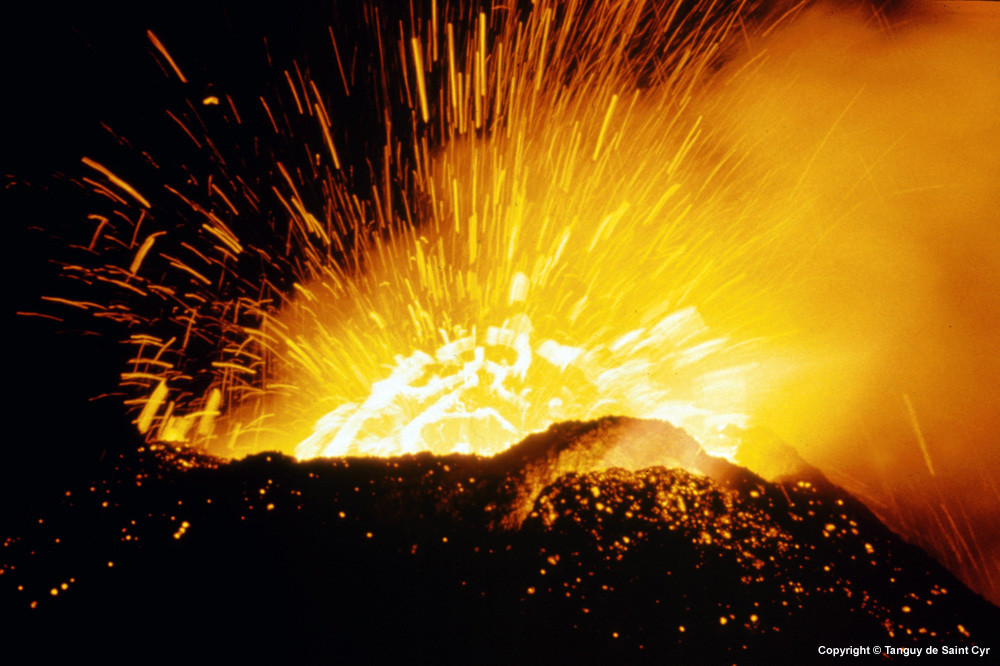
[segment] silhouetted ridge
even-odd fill
[[[147,652],[183,658],[197,642],[202,656],[305,662],[410,660],[491,663],[771,662],[775,656],[800,663],[814,661],[818,645],[967,646],[994,638],[1000,611],[964,586],[922,551],[901,541],[854,498],[808,468],[774,483],[707,453],[690,436],[666,423],[608,417],[595,422],[558,424],[491,459],[467,455],[321,459],[303,462],[267,453],[231,463],[177,451],[140,451],[108,461],[102,477],[68,492],[28,517],[0,550],[5,617],[12,618],[13,649],[59,635],[59,643],[46,642],[46,656],[100,649],[110,662],[131,661]],[[659,463],[630,470],[615,466],[653,461]]]

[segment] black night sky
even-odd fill
[[[76,182],[87,170],[80,157],[111,162],[145,186],[160,192],[165,178],[183,179],[186,167],[196,170],[203,159],[165,112],[210,95],[231,95],[236,101],[253,100],[282,84],[280,72],[296,60],[320,81],[335,75],[327,25],[359,25],[357,3],[292,3],[276,8],[225,2],[131,3],[96,2],[23,7],[8,12],[3,23],[7,83],[3,140],[4,214],[10,233],[8,268],[15,312],[45,312],[40,297],[73,293],[53,261],[72,259],[65,245],[77,239],[91,204]],[[128,449],[137,441],[116,396],[94,400],[95,396],[115,392],[126,351],[118,341],[121,331],[72,312],[59,312],[62,322],[36,317],[14,317],[12,412],[32,439],[43,437],[47,444],[10,447],[10,464],[4,465],[5,487],[19,502],[57,487],[125,442]],[[247,132],[226,134],[228,126],[213,128],[229,159],[236,159],[262,129],[259,108],[246,113]],[[145,31],[154,31],[181,64],[189,81],[185,86],[164,71]],[[358,107],[344,109],[362,129],[371,112],[363,95],[356,95]],[[268,178],[268,173],[250,156],[242,168],[247,177]],[[154,170],[142,157],[145,152],[157,162]]]

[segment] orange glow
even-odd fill
[[[316,266],[316,278],[296,284],[297,296],[250,334],[266,352],[269,382],[283,387],[230,413],[222,441],[238,450],[280,449],[304,458],[327,455],[460,451],[491,455],[558,420],[595,418],[609,412],[667,419],[724,446],[723,428],[746,425],[753,399],[769,385],[780,359],[764,370],[765,341],[730,323],[754,319],[740,272],[771,269],[757,257],[773,238],[758,231],[760,213],[731,213],[733,189],[756,187],[736,170],[740,154],[717,159],[694,101],[706,65],[715,56],[713,41],[728,38],[734,15],[710,11],[699,32],[666,31],[649,53],[633,60],[605,44],[594,53],[570,46],[611,30],[625,30],[629,39],[645,39],[642,6],[593,9],[595,15],[556,25],[547,2],[528,15],[521,42],[513,13],[491,29],[496,39],[487,47],[482,16],[469,35],[467,61],[454,45],[454,25],[444,25],[449,55],[435,60],[429,47],[438,37],[421,33],[400,44],[419,83],[410,107],[421,120],[430,114],[428,98],[440,98],[452,138],[435,148],[422,141],[415,153],[416,182],[405,201],[428,201],[427,210],[404,213],[423,222],[411,228],[380,219],[389,230],[362,249],[363,267],[354,272],[335,265]],[[329,243],[293,190],[289,212],[312,238]],[[706,315],[726,313],[724,335],[713,334]],[[639,80],[655,67],[664,71],[655,85],[643,90]],[[474,131],[487,107],[495,110],[482,136]],[[689,53],[676,52],[665,42],[684,38]],[[440,95],[426,92],[428,80],[440,81]],[[586,77],[575,60],[591,63]]]
[[[1000,97],[1000,12],[987,8],[914,11],[904,16],[803,6],[763,19],[748,6],[703,2],[689,14],[679,3],[536,1],[526,14],[500,3],[482,15],[461,5],[378,34],[381,50],[400,60],[385,69],[375,97],[397,100],[408,122],[388,127],[366,191],[352,188],[342,123],[316,83],[285,70],[284,103],[259,97],[267,140],[291,137],[287,113],[307,127],[311,171],[276,160],[264,191],[218,177],[200,190],[166,187],[200,224],[200,245],[179,246],[150,213],[151,202],[100,163],[82,160],[107,180],[84,179],[117,214],[92,217],[86,241],[124,257],[97,270],[67,267],[67,273],[171,302],[170,314],[146,320],[118,304],[48,298],[127,324],[134,356],[122,377],[140,430],[153,440],[194,444],[226,457],[274,449],[300,457],[463,452],[491,456],[554,422],[615,414],[668,420],[691,433],[709,449],[770,477],[784,473],[784,462],[743,443],[786,440],[840,482],[909,522],[894,500],[898,488],[921,500],[943,530],[937,549],[987,571],[1000,529],[976,542],[977,515],[994,518],[1000,462],[1000,366],[995,359],[1000,321],[1000,138],[995,119]],[[287,287],[253,284],[235,297],[221,287],[243,261],[295,268]],[[234,220],[260,208],[262,199],[275,201],[274,245],[259,247],[232,231]],[[981,489],[958,510],[942,493],[961,492],[973,471]],[[213,357],[188,355],[189,342],[216,338]],[[148,37],[182,81],[182,72],[152,32]],[[206,145],[191,122],[180,125],[196,146]],[[340,87],[351,93],[334,39]]]

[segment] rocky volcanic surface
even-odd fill
[[[232,463],[174,451],[141,451],[119,456],[100,477],[70,489],[1,535],[0,586],[8,648],[19,643],[40,657],[93,655],[105,663],[163,658],[304,662],[623,663],[676,659],[684,663],[809,663],[820,660],[818,646],[989,646],[1000,627],[1000,610],[969,590],[920,550],[900,540],[856,500],[807,466],[773,484],[722,459],[710,457],[685,433],[661,422],[608,418],[597,422],[558,424],[492,459],[422,454],[392,459],[325,459],[302,463],[271,453]],[[644,461],[652,450],[659,464],[632,472],[613,466],[619,461]]]

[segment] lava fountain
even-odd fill
[[[81,180],[102,204],[80,246],[85,258],[62,267],[85,290],[48,299],[122,324],[134,354],[121,378],[139,430],[152,441],[189,444],[229,458],[274,449],[300,457],[464,452],[491,456],[553,422],[614,414],[670,420],[714,450],[759,470],[769,463],[737,452],[756,427],[768,427],[822,467],[854,481],[853,489],[891,504],[902,490],[887,478],[918,472],[914,495],[931,482],[942,500],[926,511],[939,526],[936,553],[953,553],[983,590],[995,584],[996,544],[985,543],[997,513],[955,493],[973,458],[980,471],[972,484],[998,494],[982,470],[997,470],[1000,403],[985,387],[1000,383],[995,351],[1000,164],[993,110],[1000,105],[995,11],[979,22],[878,9],[720,2],[564,2],[444,4],[432,0],[403,12],[365,5],[359,15],[371,38],[356,48],[331,28],[333,78],[320,82],[296,62],[275,65],[286,90],[268,100],[190,93],[185,109],[168,112],[183,140],[209,156],[209,168],[149,190],[101,159],[85,158]],[[254,147],[267,178],[246,177],[209,130],[214,122],[237,134],[255,126],[268,142],[296,149]],[[187,85],[184,59],[151,30],[150,46],[166,74]],[[358,137],[345,110],[365,95],[378,140]],[[856,442],[879,441],[867,457]],[[913,519],[896,507],[897,527]]]

